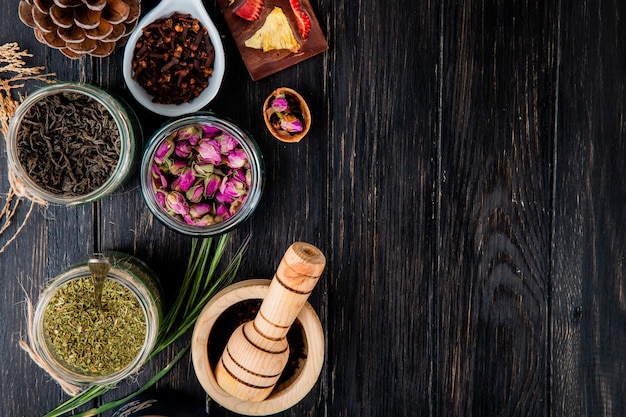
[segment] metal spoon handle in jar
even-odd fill
[[[99,310],[102,306],[101,301],[103,286],[106,279],[111,268],[111,265],[108,258],[102,254],[95,254],[88,260],[88,265],[91,275],[94,287],[94,294],[96,306]]]

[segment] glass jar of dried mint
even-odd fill
[[[112,266],[105,281],[100,304],[96,303],[93,285],[87,261],[74,265],[55,277],[43,291],[35,308],[32,325],[32,348],[41,359],[43,366],[53,377],[75,386],[107,385],[118,381],[134,373],[147,359],[156,342],[162,314],[160,290],[156,275],[144,262],[130,255],[117,252],[104,253]]]
[[[88,84],[68,82],[48,85],[33,92],[21,103],[10,122],[7,137],[7,155],[8,163],[21,194],[31,198],[68,206],[93,202],[113,192],[125,181],[135,168],[142,139],[141,126],[134,112],[125,102],[100,88]]]

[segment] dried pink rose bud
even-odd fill
[[[241,182],[247,183],[246,178],[246,172],[244,172],[244,169],[240,168],[236,168],[238,169],[233,169],[229,172],[229,176]]]
[[[184,168],[181,173],[179,177],[172,183],[171,188],[174,190],[181,192],[185,192],[195,183],[196,177],[192,169],[190,168]]]
[[[166,187],[168,186],[168,182],[166,177],[163,174],[158,164],[154,163],[152,165],[152,174],[153,182],[157,188]]]
[[[231,217],[230,209],[228,205],[224,204],[220,204],[217,208],[215,217],[216,219],[220,219],[222,221],[226,220]]]
[[[234,201],[233,197],[226,194],[218,190],[215,194],[215,200],[219,203],[226,204],[230,204]]]
[[[219,204],[216,210],[216,216],[218,216],[223,217],[223,216],[228,214],[229,212],[229,211],[228,207],[224,204]]]
[[[180,159],[175,159],[171,160],[170,159],[168,164],[169,172],[174,175],[178,176],[182,173],[183,169],[187,167],[187,161]]]
[[[204,193],[207,198],[211,197],[216,193],[220,186],[222,180],[221,177],[215,174],[213,174],[208,177],[205,178],[205,193]]]
[[[163,208],[167,208],[166,204],[166,200],[167,194],[164,190],[160,189],[156,189],[155,191],[154,189],[156,199],[161,207]]]
[[[192,224],[199,226],[208,226],[217,223],[216,219],[214,216],[210,214],[206,214],[206,215],[198,219],[193,219],[193,223]]]
[[[215,136],[215,134],[220,132],[220,129],[214,126],[210,125],[204,125],[201,127],[202,133],[202,137],[211,137]]]
[[[243,203],[244,200],[242,199],[238,199],[234,201],[233,202],[229,208],[229,217],[235,214],[239,209]]]
[[[192,150],[192,146],[190,142],[187,140],[179,140],[176,144],[174,152],[178,157],[183,158],[188,158],[190,155]]]
[[[246,193],[246,189],[245,184],[235,179],[231,178],[227,180],[222,182],[219,190],[216,194],[216,201],[223,203],[231,203],[241,196]]]
[[[224,134],[215,138],[220,145],[220,152],[223,154],[228,154],[236,148],[239,144],[235,138],[225,132]]]
[[[215,165],[211,163],[207,163],[195,162],[197,163],[193,163],[192,168],[196,176],[201,177],[207,177],[213,173],[215,166]]]
[[[174,151],[175,144],[172,135],[167,138],[160,144],[155,153],[154,160],[159,165],[163,163],[168,158],[169,158]]]
[[[182,215],[187,215],[189,211],[189,207],[187,202],[185,198],[181,193],[174,191],[171,192],[166,195],[166,205],[167,209],[172,211],[174,213]]]
[[[213,207],[209,204],[203,203],[196,203],[198,204],[194,204],[190,205],[189,210],[189,215],[193,218],[195,219],[200,218],[208,213],[210,213]]]
[[[199,203],[202,199],[204,195],[204,191],[205,187],[202,179],[198,179],[185,193],[185,196],[189,202],[194,203]]]
[[[194,126],[188,126],[178,130],[177,135],[178,140],[188,140],[192,145],[196,145],[201,136],[201,131],[198,127]]]
[[[247,170],[245,174],[245,182],[248,188],[250,188],[252,183],[252,174],[251,170]]]
[[[198,151],[199,162],[207,163],[211,163],[215,165],[219,165],[221,161],[222,157],[220,151],[220,147],[217,141],[208,139],[202,139],[198,142],[197,153]]]
[[[248,160],[248,156],[244,150],[240,148],[232,150],[227,156],[228,165],[232,168],[240,168],[244,166]]]
[[[274,99],[272,103],[272,108],[277,112],[285,112],[288,108],[288,102],[284,94],[278,94]]]
[[[301,122],[295,115],[291,114],[285,114],[280,120],[280,128],[290,133],[297,133],[303,131],[303,126]]]

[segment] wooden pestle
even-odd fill
[[[302,242],[296,242],[289,247],[284,255],[270,284],[268,292],[254,320],[240,325],[231,336],[215,370],[216,380],[220,387],[229,394],[245,401],[262,401],[270,395],[288,361],[289,347],[286,338],[287,332],[305,304],[324,269],[326,260],[322,252],[315,246]]]

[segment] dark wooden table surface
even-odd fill
[[[286,247],[297,239],[314,243],[327,254],[328,268],[310,300],[320,316],[326,333],[326,361],[314,391],[284,416],[626,416],[626,160],[626,2],[619,0],[567,2],[562,0],[438,1],[312,1],[330,48],[327,52],[260,81],[251,82],[215,2],[204,2],[222,33],[227,55],[227,72],[221,90],[209,109],[238,122],[255,136],[267,163],[267,186],[255,216],[233,233],[233,250],[250,232],[254,236],[238,279],[271,276]],[[97,203],[78,207],[37,207],[26,228],[0,257],[0,413],[4,416],[40,416],[68,397],[17,345],[25,335],[24,295],[36,297],[44,282],[94,250],[120,250],[136,254],[154,268],[170,294],[176,290],[192,239],[163,228],[144,206],[135,176],[119,191]],[[147,138],[163,120],[144,110],[130,97],[121,75],[121,49],[106,59],[70,60],[40,44],[17,17],[17,0],[0,4],[0,43],[16,41],[34,55],[30,63],[44,65],[61,80],[85,81],[126,97],[140,115]],[[315,121],[309,137],[297,145],[278,142],[265,131],[260,108],[266,95],[283,84],[301,92],[309,102]],[[179,390],[202,405],[206,399],[188,356],[157,386]],[[172,358],[188,338],[148,363],[135,382],[124,382],[104,398],[109,401],[132,391]],[[0,193],[9,190],[4,151],[0,157]],[[209,408],[212,416],[231,415],[213,403]],[[21,204],[15,219],[25,216],[29,204]]]

